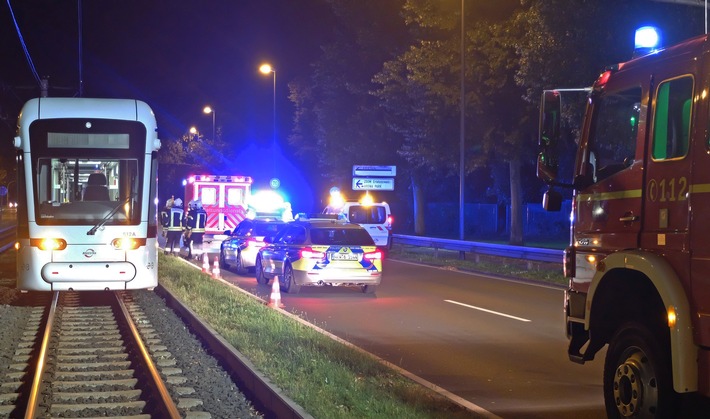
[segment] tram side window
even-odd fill
[[[656,99],[656,106],[654,118],[652,156],[654,160],[663,160],[679,158],[685,156],[688,150],[690,131],[693,85],[693,77],[686,76],[661,83],[658,88]]]
[[[600,181],[631,165],[634,161],[641,105],[642,90],[639,86],[616,92],[608,92],[595,100],[595,115],[590,136],[590,155],[589,160],[593,168],[594,183]]]

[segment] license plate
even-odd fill
[[[348,253],[343,254],[339,253],[332,253],[330,259],[333,261],[357,261],[358,259],[358,254]]]

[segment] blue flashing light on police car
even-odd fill
[[[658,51],[662,46],[662,39],[660,29],[653,26],[644,26],[637,29],[635,33],[635,40],[634,57],[645,55]]]

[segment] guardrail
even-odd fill
[[[14,247],[15,242],[15,238],[16,226],[6,226],[4,227],[0,227],[0,254]]]
[[[563,251],[555,249],[538,248],[519,246],[486,243],[427,237],[392,234],[393,243],[413,246],[433,248],[436,251],[440,250],[463,251],[483,255],[487,255],[541,262],[562,263],[563,259]]]

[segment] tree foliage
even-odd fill
[[[290,139],[326,176],[342,179],[349,176],[349,167],[363,156],[363,150],[379,150],[366,158],[373,164],[391,164],[396,157],[412,179],[412,190],[430,196],[435,189],[449,193],[447,200],[454,200],[452,180],[458,178],[459,161],[461,86],[461,4],[465,4],[465,77],[465,165],[467,180],[467,201],[491,200],[510,205],[513,211],[512,242],[522,242],[519,211],[523,203],[539,199],[541,184],[535,179],[534,170],[539,95],[543,89],[589,86],[605,66],[630,59],[633,29],[653,17],[669,26],[668,41],[676,41],[697,33],[702,14],[694,8],[645,0],[504,0],[493,2],[474,2],[463,0],[400,0],[391,2],[328,0],[340,21],[332,43],[324,46],[321,58],[313,66],[312,78],[291,83],[291,97],[296,105],[295,128]],[[574,112],[569,112],[566,118],[578,124],[582,100]]]

